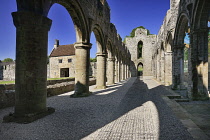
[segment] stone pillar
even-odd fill
[[[128,78],[127,73],[127,64],[125,64],[125,79],[127,79]]]
[[[110,85],[114,84],[114,79],[115,81],[114,77],[115,79],[114,75],[115,69],[114,71],[115,67],[115,59],[113,58],[108,58],[108,67],[107,76],[108,74],[107,78],[108,76],[107,81],[108,85]]]
[[[73,95],[70,96],[72,97],[79,97],[88,96],[90,94],[89,91],[89,75],[90,57],[90,51],[92,44],[76,43],[74,44],[75,50],[75,55],[76,59],[75,66],[75,91]]]
[[[119,67],[117,59],[115,62],[115,82],[118,83],[119,81]]]
[[[96,88],[99,89],[105,89],[106,87],[106,54],[102,53],[97,53],[97,73]]]
[[[121,61],[118,61],[118,73],[119,83],[121,80],[121,70],[122,66],[121,68],[122,64],[121,66]]]
[[[172,85],[172,52],[166,52],[165,55],[165,81],[164,79],[165,82],[166,87],[167,86]]]
[[[123,64],[124,68],[123,67],[123,71],[124,69],[123,74],[124,72],[123,76],[123,80],[127,79],[126,78],[126,66],[127,65]]]
[[[205,50],[208,50],[208,35],[209,29],[207,28],[202,28],[204,29],[200,29],[192,30],[190,38],[191,46],[191,56],[192,78],[191,76],[192,86],[191,91],[193,91],[192,94],[192,99],[197,100],[207,100],[209,99],[208,88],[208,51]],[[190,89],[190,87],[187,88]]]
[[[124,69],[123,64],[122,62],[120,66],[121,67],[120,70],[120,80],[123,81],[123,67]]]
[[[124,65],[122,61],[121,66],[121,80],[124,80]]]
[[[22,12],[16,12],[12,13],[14,24],[16,27],[16,71],[15,76],[16,74],[15,83],[16,83],[15,88],[15,111],[13,115],[5,116],[4,119],[5,122],[10,121],[21,123],[29,123],[47,115],[54,112],[54,109],[46,107],[47,87],[47,60],[48,38],[48,32],[51,26],[51,20],[43,16],[29,12],[25,12],[21,11]]]
[[[164,78],[165,74],[165,60],[164,59],[166,58],[162,57],[161,58],[160,62],[161,64],[160,70],[161,72],[161,79],[160,79],[162,84],[165,84],[165,76]]]

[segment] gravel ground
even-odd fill
[[[168,106],[164,102],[160,96],[162,94],[170,94],[166,90],[153,81],[148,77],[143,80],[132,78],[126,81],[110,86],[104,90],[95,90],[93,85],[90,89],[93,93],[91,96],[83,98],[69,98],[69,95],[74,93],[71,92],[57,96],[47,98],[48,106],[55,108],[56,112],[32,123],[28,124],[4,123],[0,122],[0,140],[73,140],[84,139],[88,140],[97,139],[97,140],[108,139],[112,140],[119,139],[150,139],[173,140],[191,140],[193,139],[177,118],[173,114]],[[13,108],[8,108],[0,111],[0,120],[2,120],[3,116],[13,111]]]

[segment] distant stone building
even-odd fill
[[[75,49],[73,44],[67,45],[59,45],[59,40],[56,40],[55,43],[54,48],[51,53],[49,57],[49,68],[50,78],[70,77],[75,77]]]
[[[59,45],[59,40],[56,40],[55,43],[54,47],[49,57],[49,78],[53,78],[68,77],[75,77],[75,51],[74,44],[66,45]],[[89,69],[90,74],[88,75],[95,77],[96,75],[96,64],[95,62],[91,62],[90,67],[90,71]]]
[[[131,55],[131,60],[133,65],[130,65],[131,72],[131,76],[135,78],[138,74],[138,67],[143,67],[143,75],[146,76],[152,76],[152,53],[154,49],[156,44],[156,40],[157,36],[155,35],[148,35],[148,29],[138,28],[135,31],[135,36],[133,37],[126,37],[126,47],[128,48]]]
[[[0,80],[5,80],[10,81],[11,79],[11,81],[15,80],[15,62],[0,62]]]

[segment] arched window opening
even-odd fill
[[[138,72],[138,76],[143,76],[143,64],[141,63],[139,63],[137,67]]]
[[[73,22],[69,13],[66,9],[66,8],[59,4],[54,4],[51,8],[49,12],[48,17],[53,20],[52,24],[51,29],[49,33],[48,44],[48,55],[49,63],[47,77],[50,78],[56,78],[71,77],[75,77],[75,63],[74,63],[76,58],[75,55],[75,51],[74,44],[76,41],[76,34]]]
[[[187,73],[188,71],[188,59],[190,44],[190,40],[189,33],[185,33],[184,44],[185,45],[184,50],[184,73]]]
[[[188,69],[189,71],[188,67],[189,63],[189,55],[190,41],[190,37],[189,33],[190,35],[190,30],[189,25],[186,29],[185,33],[184,42],[183,57],[183,67],[184,79],[184,83],[186,87],[187,85],[189,74]]]
[[[137,55],[138,59],[141,58],[142,58],[143,54],[142,56],[143,51],[142,53],[143,47],[143,42],[141,40],[138,44],[137,49],[138,54]]]

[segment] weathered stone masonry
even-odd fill
[[[152,56],[152,51],[155,47],[156,43],[156,35],[147,35],[147,29],[138,28],[135,32],[135,36],[133,37],[127,37],[126,40],[126,47],[128,48],[131,55],[131,60],[133,63],[134,64],[130,66],[131,70],[131,76],[134,77],[138,76],[137,73],[138,66],[140,63],[143,64],[143,75],[146,76],[152,76],[152,62],[151,64]],[[143,43],[142,52],[142,56],[141,59],[138,55],[138,46],[139,42],[141,42]]]
[[[183,89],[187,90],[187,94],[185,96],[190,98],[194,100],[207,99],[209,98],[208,89],[209,91],[209,75],[208,44],[208,37],[209,29],[208,24],[210,21],[210,0],[171,0],[171,8],[169,9],[159,32],[157,46],[153,53],[153,73],[154,77],[166,85],[171,85],[175,89]],[[184,50],[186,46],[184,43],[185,34],[189,34],[190,42],[188,49],[187,48],[188,53],[187,60],[184,61],[185,53],[184,55]],[[183,64],[187,62],[187,67]],[[163,65],[168,67],[162,67]]]
[[[108,55],[108,59],[110,56],[119,62],[119,67],[118,71],[120,74],[115,76],[123,75],[123,77],[119,77],[119,81],[125,78],[124,73],[126,72],[125,68],[122,71],[121,67],[125,67],[127,61],[130,59],[130,56],[122,44],[122,40],[117,33],[115,26],[110,21],[110,9],[106,0],[40,0],[36,1],[17,1],[17,12],[13,12],[13,20],[17,30],[16,53],[16,77],[15,81],[16,85],[16,102],[14,114],[9,116],[5,117],[5,121],[30,122],[53,112],[53,109],[46,107],[46,96],[47,90],[46,86],[47,72],[47,50],[48,32],[50,29],[52,21],[47,16],[51,6],[55,3],[60,4],[65,7],[70,14],[76,29],[75,58],[76,56],[75,69],[75,96],[85,96],[89,94],[89,78],[90,50],[91,48],[90,35],[93,30],[96,37],[98,49],[97,52],[97,60],[98,58],[97,69],[103,70],[103,73],[97,79],[97,88],[106,88],[106,73],[107,49],[107,44],[110,44],[109,50],[112,55]],[[113,77],[115,75],[109,75],[108,79]]]

